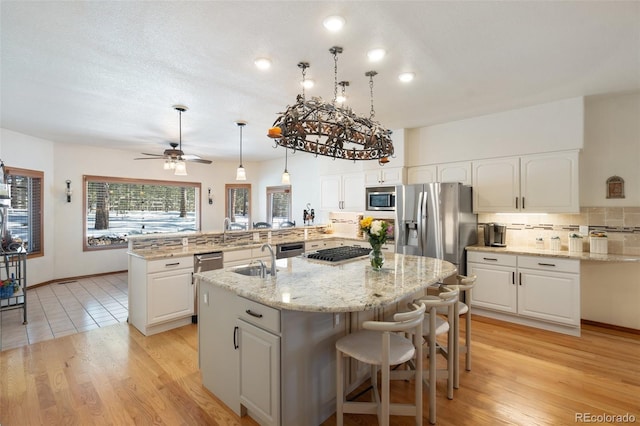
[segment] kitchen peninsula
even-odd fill
[[[405,302],[422,294],[427,287],[456,273],[455,266],[449,262],[424,257],[395,254],[388,256],[382,271],[373,271],[367,258],[336,265],[330,265],[299,257],[278,260],[276,278],[242,275],[242,267],[229,268],[197,274],[199,293],[199,359],[203,384],[237,414],[247,414],[264,424],[320,424],[335,411],[335,341],[346,333],[357,330],[363,321],[384,318],[398,310],[406,310]],[[354,364],[348,386],[354,386],[366,376],[367,369]]]

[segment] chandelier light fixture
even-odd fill
[[[243,128],[247,123],[243,121],[237,121],[236,124],[239,127],[240,131],[240,163],[236,173],[236,180],[239,181],[246,181],[246,173],[242,163],[242,130]]]
[[[392,132],[375,120],[375,111],[373,105],[373,78],[378,72],[369,70],[365,75],[369,78],[371,101],[370,117],[357,116],[349,107],[338,106],[337,57],[344,50],[340,47],[335,46],[329,49],[334,58],[334,97],[331,103],[324,102],[321,97],[312,97],[310,101],[306,99],[304,85],[307,69],[311,66],[306,61],[297,64],[302,71],[303,92],[297,96],[295,103],[279,115],[268,132],[268,136],[276,141],[276,145],[296,151],[302,151],[325,156],[349,160],[376,160],[381,164],[387,163],[395,151],[390,137]],[[341,85],[344,92],[345,84]]]
[[[284,171],[282,175],[281,182],[283,184],[287,184],[287,185],[291,183],[290,180],[290,175],[287,168],[287,156],[288,150],[289,149],[285,148],[285,166]]]

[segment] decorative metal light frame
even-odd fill
[[[364,74],[369,77],[371,96],[371,112],[369,118],[358,116],[348,107],[337,105],[337,54],[342,52],[342,47],[333,47],[329,50],[334,56],[335,65],[334,70],[335,82],[333,103],[328,103],[317,97],[306,99],[303,85],[302,94],[297,96],[295,104],[287,107],[286,111],[280,113],[267,135],[276,141],[276,147],[280,146],[297,151],[302,151],[325,156],[355,161],[360,160],[376,160],[381,164],[387,163],[394,152],[393,144],[390,136],[392,132],[374,119],[375,113],[373,106],[373,78],[378,72],[370,71]],[[303,84],[309,63],[301,62],[297,66],[302,69]]]

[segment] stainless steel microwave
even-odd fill
[[[366,211],[395,211],[395,187],[372,187],[366,189]]]

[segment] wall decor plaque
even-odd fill
[[[608,178],[606,182],[607,188],[607,194],[606,198],[609,199],[621,198],[625,198],[624,191],[624,179],[618,176],[613,176]]]

